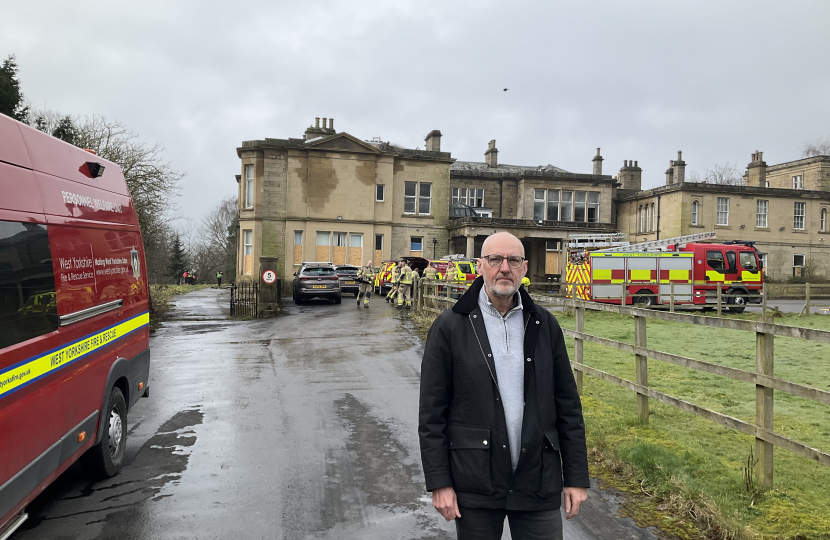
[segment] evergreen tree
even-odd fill
[[[20,90],[20,85],[17,79],[18,66],[14,55],[9,55],[0,67],[0,113],[7,115],[19,121],[25,121],[28,115],[28,107],[23,107],[23,95]]]
[[[71,117],[67,115],[62,118],[55,129],[51,132],[52,136],[74,145],[77,144],[78,134]]]
[[[173,238],[171,249],[170,261],[168,265],[168,269],[169,275],[173,278],[174,283],[178,283],[181,278],[183,273],[188,270],[188,265],[186,253],[181,243],[179,235],[175,234]]]

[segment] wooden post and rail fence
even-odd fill
[[[810,386],[777,378],[774,374],[775,336],[799,339],[830,345],[830,331],[775,324],[764,318],[759,322],[725,317],[626,306],[532,293],[533,299],[543,305],[558,306],[573,310],[575,321],[574,330],[563,328],[564,334],[574,338],[574,356],[571,360],[579,393],[582,393],[584,373],[637,393],[637,409],[639,420],[646,424],[649,419],[649,399],[655,400],[714,422],[755,438],[755,477],[758,484],[768,489],[773,486],[773,448],[778,447],[830,467],[830,454],[773,431],[774,390],[830,406],[830,392]],[[751,332],[756,336],[756,368],[753,372],[650,349],[647,345],[647,319]],[[648,379],[648,359],[668,363],[756,385],[756,413],[754,422],[745,421],[689,402],[651,388]],[[634,317],[634,345],[585,333],[584,327],[586,310],[611,312]],[[467,282],[449,283],[422,279],[418,282],[415,307],[422,312],[439,313],[451,307],[467,287]],[[594,343],[634,355],[635,381],[631,380],[585,365],[584,342]],[[571,287],[584,284],[564,284]],[[810,289],[807,285],[807,305]],[[721,301],[727,295],[719,294]],[[675,303],[671,297],[670,308]]]

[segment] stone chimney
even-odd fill
[[[682,159],[682,151],[678,151],[678,158],[672,163],[673,169],[673,183],[685,183],[685,169],[686,163]]]
[[[486,164],[490,167],[496,167],[498,164],[497,156],[498,152],[497,148],[495,147],[496,141],[492,139],[488,144],[488,148],[485,154],[485,160]]]
[[[747,186],[760,187],[766,187],[766,173],[767,165],[763,160],[763,152],[757,151],[751,155],[751,162],[747,165],[746,184]]]
[[[670,160],[670,164],[668,169],[666,171],[666,185],[670,185],[674,183],[673,178],[673,172],[674,160]]]
[[[621,169],[617,177],[621,185],[620,188],[641,191],[641,184],[642,170],[638,165],[638,161],[629,160],[625,160],[624,165]]]
[[[427,135],[425,139],[426,145],[426,151],[435,152],[440,152],[441,134],[440,130],[433,130]]]
[[[593,160],[593,175],[602,175],[602,163],[603,159],[600,153],[600,148],[597,148],[597,153]]]
[[[334,134],[334,130],[333,119],[322,118],[322,128],[320,124],[320,117],[315,117],[315,124],[307,128],[304,135],[304,139],[307,140]]]

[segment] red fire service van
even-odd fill
[[[675,304],[708,307],[717,304],[717,290],[719,285],[728,310],[737,313],[742,313],[748,304],[762,304],[763,271],[753,242],[733,241],[721,244],[701,242],[714,239],[715,233],[708,232],[680,237],[629,245],[619,242],[613,247],[591,250],[591,246],[603,244],[599,242],[588,242],[587,234],[569,244],[567,267],[568,296],[600,302],[621,304],[623,296],[626,304],[642,304],[647,307],[670,304],[672,288]]]
[[[17,528],[26,519],[25,506],[80,457],[96,477],[115,476],[123,463],[127,432],[127,413],[140,397],[149,395],[149,324],[147,275],[138,219],[122,173],[118,166],[0,114],[0,538]]]

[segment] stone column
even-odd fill
[[[466,235],[466,258],[471,259],[475,257],[475,235]]]

